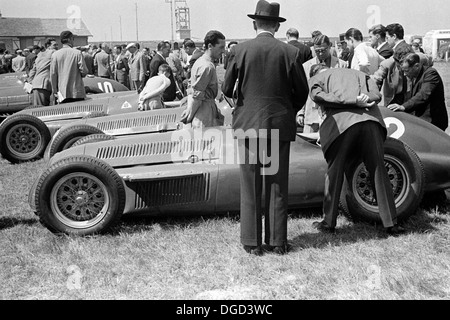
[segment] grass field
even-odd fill
[[[43,161],[18,165],[12,165],[0,158],[0,299],[237,299],[450,299],[450,200],[438,202],[426,198],[419,211],[404,225],[410,232],[400,237],[385,237],[379,228],[364,224],[352,224],[341,216],[338,222],[339,232],[336,236],[320,234],[310,226],[312,222],[320,219],[320,209],[290,213],[288,235],[294,251],[285,256],[267,254],[262,257],[249,256],[242,250],[239,240],[239,216],[179,218],[125,218],[112,234],[82,238],[54,235],[41,225],[27,203],[29,188],[44,166]],[[450,107],[450,64],[437,64],[438,68],[446,84],[447,103]]]

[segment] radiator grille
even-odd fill
[[[114,120],[115,121],[106,121],[98,123],[97,126],[100,130],[105,131],[128,128],[146,127],[151,126],[168,123],[172,123],[176,121],[177,114],[172,114],[156,115],[143,117],[138,114],[138,116],[134,118]]]
[[[42,117],[53,116],[74,114],[86,112],[86,113],[95,112],[102,112],[103,110],[103,105],[101,104],[97,104],[95,105],[91,104],[89,105],[85,105],[63,106],[59,106],[59,108],[52,108],[49,110],[40,110],[32,111],[31,115],[38,117]]]
[[[169,141],[164,141],[143,143],[139,143],[124,145],[118,145],[106,147],[100,147],[97,151],[96,158],[105,159],[128,158],[145,156],[156,155],[185,154],[184,153],[189,154],[195,152],[199,152],[212,151],[214,146],[213,147],[214,138],[206,140],[202,139],[197,139]]]
[[[203,202],[209,200],[210,177],[209,173],[186,177],[173,178],[166,180],[154,180],[136,183],[135,188],[136,193],[135,200],[135,209],[141,209],[169,205],[176,205]]]

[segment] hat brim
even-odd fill
[[[286,19],[281,17],[278,17],[264,16],[252,14],[250,14],[246,15],[252,19],[260,19],[273,21],[284,22],[286,21]]]

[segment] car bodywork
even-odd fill
[[[32,105],[32,94],[27,94],[24,90],[24,84],[27,77],[26,73],[18,72],[20,73],[9,73],[0,75],[0,118],[8,116],[20,111]],[[108,93],[125,91],[129,91],[129,89],[115,81],[98,77],[88,76],[83,79],[83,81],[88,93]]]
[[[199,130],[185,129],[171,132],[125,136],[112,141],[80,145],[61,152],[51,158],[45,171],[36,181],[30,192],[30,206],[37,211],[42,223],[52,231],[82,235],[103,232],[114,224],[104,222],[110,216],[135,213],[152,215],[205,214],[239,211],[240,203],[240,188],[236,141],[229,126]],[[430,124],[405,113],[395,113],[383,108],[382,112],[390,135],[387,143],[391,146],[385,157],[396,201],[399,217],[405,218],[415,212],[424,192],[450,188],[450,137]],[[291,146],[289,189],[289,205],[293,208],[321,206],[323,200],[324,178],[327,168],[321,149],[314,138],[299,134]],[[353,211],[369,211],[368,215],[359,217],[363,220],[377,221],[377,206],[364,168],[355,164],[355,170],[349,183],[351,192],[357,194]],[[102,182],[104,176],[114,176],[116,193],[110,193],[108,182]],[[99,207],[88,207],[96,196],[100,199]],[[351,203],[351,199],[343,197],[342,201],[345,207]],[[101,177],[96,175],[101,171],[105,173]],[[114,203],[117,198],[121,203]]]

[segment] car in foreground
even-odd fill
[[[205,215],[239,211],[240,203],[239,169],[236,142],[229,127],[215,127],[202,130],[184,129],[170,132],[134,135],[107,141],[80,144],[56,154],[50,159],[44,172],[39,176],[30,190],[29,204],[39,217],[41,223],[52,232],[84,236],[107,232],[119,222],[123,214],[154,215]],[[394,194],[399,221],[405,220],[416,212],[424,193],[450,188],[450,137],[427,122],[405,113],[395,113],[383,108],[382,112],[390,135],[385,144],[385,161]],[[290,160],[289,203],[290,208],[321,207],[323,198],[324,178],[327,166],[316,137],[298,134],[296,141],[292,143]],[[351,166],[350,174],[342,192],[341,205],[347,216],[356,221],[380,222],[377,203],[367,171],[361,161],[355,161]]]

